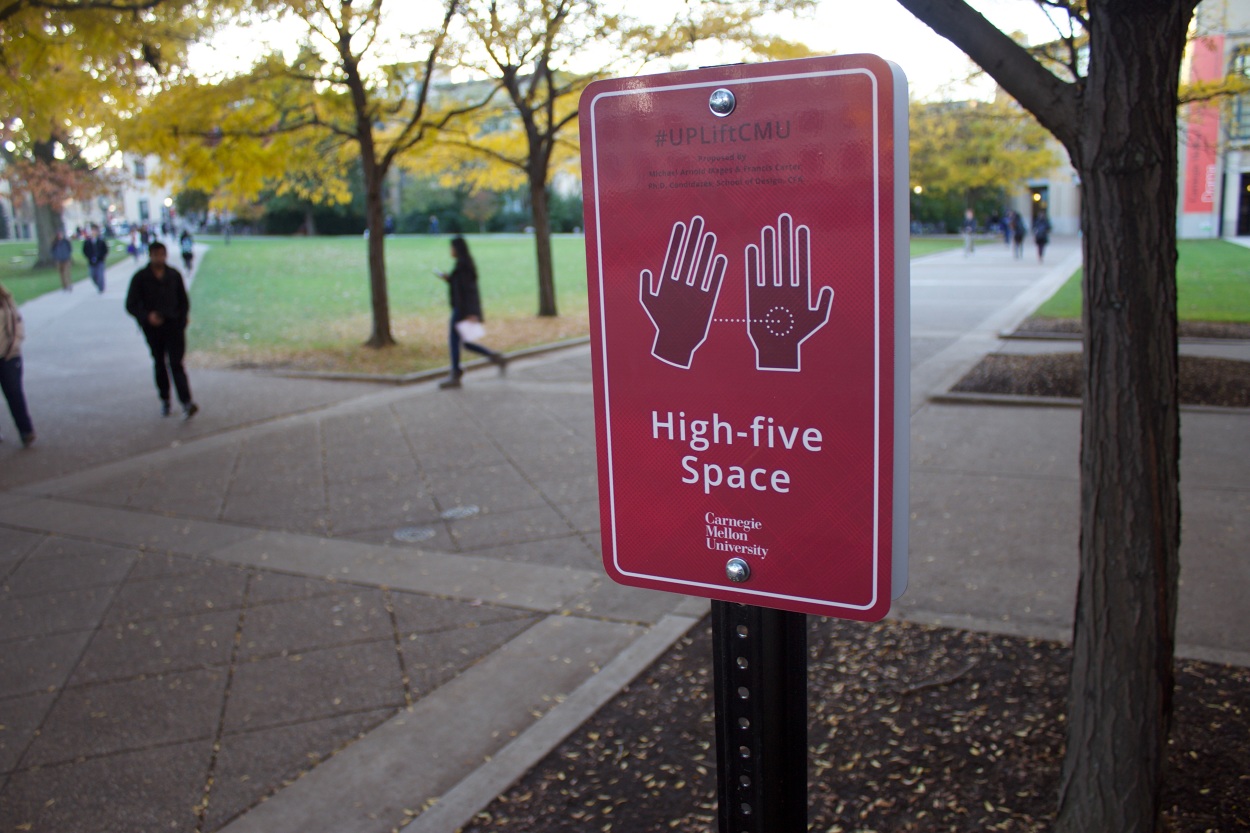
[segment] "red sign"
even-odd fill
[[[905,584],[908,363],[906,90],[901,70],[877,57],[859,55],[728,67],[596,82],[583,93],[580,111],[603,549],[606,570],[623,584],[842,618],[879,620]]]

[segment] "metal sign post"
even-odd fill
[[[712,606],[719,822],[718,833],[800,833],[807,830],[807,666],[806,615],[734,603],[713,601]]]
[[[906,584],[909,345],[906,84],[898,67],[873,56],[851,55],[597,81],[582,94],[580,118],[603,557],[607,574],[622,584],[712,598],[714,604],[722,833],[786,833],[806,829],[806,698],[805,613],[870,621],[882,618]]]

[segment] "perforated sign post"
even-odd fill
[[[908,276],[906,86],[900,69],[874,56],[854,55],[702,70],[595,82],[583,94],[580,113],[603,551],[606,570],[619,583],[716,599],[718,736],[721,759],[722,830],[805,830],[805,706],[783,690],[806,677],[804,613],[864,620],[881,619],[905,583],[908,396]],[[759,801],[794,788],[796,777],[803,784],[801,805],[764,813]],[[768,732],[791,746],[803,744],[802,759],[768,757]]]

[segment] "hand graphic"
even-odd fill
[[[751,244],[746,247],[748,335],[756,351],[758,370],[800,371],[800,348],[803,342],[823,326],[828,320],[834,293],[831,287],[822,287],[813,307],[810,298],[810,232],[807,226],[792,228],[793,220],[789,214],[781,214],[776,230],[771,225],[762,229],[761,246]]]
[[[723,255],[714,255],[716,236],[703,230],[703,217],[694,216],[688,229],[682,221],[674,224],[662,272],[657,283],[649,269],[640,273],[640,300],[656,329],[651,355],[682,370],[690,367],[694,353],[706,338],[727,265],[727,258]]]

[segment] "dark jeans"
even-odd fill
[[[494,356],[493,351],[479,345],[462,340],[455,326],[460,317],[457,311],[453,309],[450,321],[449,334],[449,345],[452,371],[453,375],[460,375],[460,354],[462,345],[466,349],[487,357]]]
[[[161,400],[168,402],[170,398],[170,375],[180,402],[185,406],[193,400],[183,365],[183,359],[185,351],[185,328],[178,324],[166,323],[156,327],[148,326],[143,329],[154,361],[155,381]]]
[[[105,285],[106,265],[103,261],[99,263],[89,264],[89,273],[92,280],[101,294],[105,291]]]
[[[0,386],[20,435],[24,438],[33,435],[34,431],[27,407],[22,386],[22,358],[20,356],[7,360],[0,359]]]

